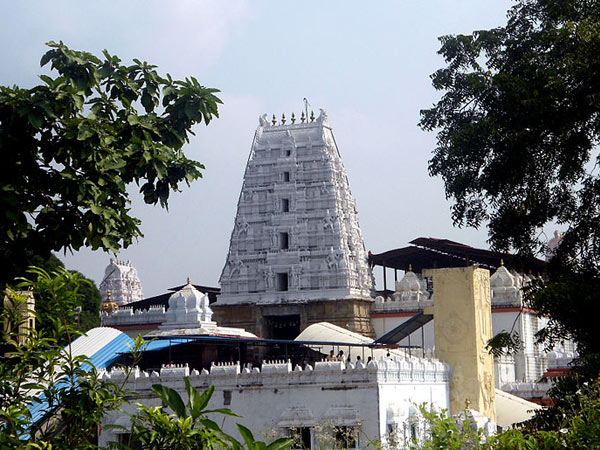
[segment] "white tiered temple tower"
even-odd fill
[[[245,173],[227,260],[220,278],[222,292],[213,308],[220,324],[231,326],[240,326],[266,337],[290,337],[314,322],[328,321],[365,334],[372,334],[369,315],[373,282],[359,225],[357,210],[335,140],[325,113],[322,109],[319,118],[306,118],[304,112],[298,124],[294,115],[287,125],[284,116],[278,125],[275,118],[269,124],[266,114],[260,118]]]
[[[107,294],[110,290],[112,300],[119,306],[123,306],[143,299],[144,297],[141,284],[136,270],[132,265],[130,261],[121,261],[111,258],[109,264],[106,268],[104,277],[99,286],[99,289],[104,302],[107,298]]]

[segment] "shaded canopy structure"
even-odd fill
[[[526,272],[543,273],[546,266],[546,262],[536,258],[532,258],[525,260],[509,253],[497,252],[485,249],[481,249],[445,239],[419,237],[410,242],[411,246],[396,249],[377,254],[369,254],[369,262],[372,267],[376,265],[406,271],[411,270],[419,274],[425,269],[459,267],[463,267],[475,264],[494,271],[503,264],[515,269]]]
[[[165,311],[169,307],[168,300],[174,293],[182,289],[186,285],[182,285],[174,287],[168,289],[169,292],[127,304],[125,307],[132,308],[134,312],[140,310],[145,310],[151,307],[161,306],[165,307]],[[208,295],[210,304],[214,303],[220,293],[220,289],[216,287],[212,287],[195,284],[193,284],[194,288],[203,293]]]

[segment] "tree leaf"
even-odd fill
[[[43,122],[43,116],[38,112],[34,110],[31,110],[28,114],[28,119],[31,125],[38,130],[42,128]]]
[[[40,67],[42,67],[46,65],[52,58],[54,56],[54,52],[53,50],[49,50],[43,55],[40,61]]]
[[[147,92],[149,91],[145,90],[142,95],[141,98],[141,102],[147,113],[150,113],[154,108],[154,102],[152,96]]]
[[[191,415],[192,419],[197,419],[202,413],[202,411],[207,404],[202,405],[202,400],[200,395],[197,389],[191,386],[188,376],[184,378],[188,397],[188,405]],[[214,392],[214,386],[210,386],[207,390],[212,388]]]
[[[294,442],[293,439],[285,438],[279,438],[268,445],[267,445],[266,449],[269,450],[283,450],[292,446],[293,442]]]
[[[244,426],[240,424],[236,424],[239,431],[246,444],[248,449],[253,450],[255,447],[255,440],[252,433],[249,429]]]
[[[218,409],[208,410],[204,410],[203,413],[205,414],[214,413],[218,413],[230,416],[239,417],[243,417],[226,408],[220,408]]]
[[[183,401],[181,397],[178,392],[173,389],[163,385],[158,384],[154,384],[152,387],[153,392],[161,399],[164,404],[173,410],[178,417],[182,418],[186,418],[186,409]]]

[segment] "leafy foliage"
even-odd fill
[[[244,448],[242,444],[232,437],[224,433],[216,423],[208,418],[206,414],[217,413],[239,417],[228,409],[206,410],[215,388],[211,385],[202,393],[192,386],[186,376],[185,381],[188,400],[186,405],[177,391],[166,386],[156,384],[152,386],[152,390],[161,400],[163,405],[173,410],[174,416],[163,411],[163,406],[153,407],[138,405],[138,414],[133,417],[129,444],[134,444],[136,448],[157,450],[174,448],[188,450],[198,449],[229,448],[239,450]],[[279,438],[270,444],[255,440],[250,430],[239,424],[237,426],[248,450],[284,450],[292,444],[292,439]]]
[[[79,304],[81,311],[75,318],[79,329],[84,332],[95,327],[100,326],[100,306],[102,299],[101,295],[94,281],[82,275],[85,282],[81,284],[78,291],[80,295]]]
[[[428,450],[441,449],[453,449],[458,450],[474,448],[478,448],[484,440],[481,430],[478,430],[474,424],[466,417],[461,420],[455,420],[455,418],[448,416],[444,410],[440,413],[433,411],[428,411],[424,406],[420,406],[419,410],[428,424],[427,437],[422,444],[411,443],[410,448],[420,448]]]
[[[421,111],[421,126],[425,131],[437,130],[437,145],[429,165],[430,174],[444,179],[447,197],[455,201],[452,208],[454,224],[478,227],[487,221],[491,245],[500,250],[516,249],[524,260],[546,250],[542,226],[554,222],[567,229],[548,267],[545,282],[536,282],[526,294],[526,304],[551,320],[537,337],[549,347],[565,338],[574,338],[586,372],[592,375],[600,373],[600,340],[596,318],[600,312],[600,178],[598,174],[600,127],[600,2],[596,0],[518,0],[510,11],[506,26],[465,35],[441,37],[441,53],[447,65],[432,75],[433,86],[444,94],[432,108]]]
[[[79,284],[82,280],[81,276],[61,269],[49,274],[42,269],[36,268],[30,271],[36,277],[32,280],[24,280],[20,286],[30,288],[34,296],[45,295],[53,318],[43,330],[28,329],[31,337],[19,345],[19,328],[14,326],[4,332],[3,340],[11,345],[11,349],[0,362],[0,448],[96,448],[94,444],[98,424],[105,413],[122,405],[126,396],[122,386],[99,380],[97,374],[85,356],[72,355],[70,341],[80,333],[74,325],[72,305],[76,302]],[[27,298],[11,290],[7,292],[13,305],[4,309],[2,319],[18,325],[23,320],[20,306]],[[31,415],[34,409],[41,406],[42,400],[48,403],[37,415]],[[66,337],[67,345],[62,347]]]
[[[597,1],[520,0],[509,13],[507,26],[494,29],[478,31],[470,35],[443,36],[440,53],[449,65],[432,74],[434,88],[446,92],[433,108],[422,111],[421,127],[426,130],[438,129],[438,144],[429,165],[430,173],[444,178],[447,196],[454,199],[453,216],[456,223],[477,226],[489,219],[490,238],[497,247],[533,252],[540,247],[536,231],[549,220],[582,225],[597,215],[598,180],[586,164],[596,162],[599,125],[597,94],[600,90],[600,31],[598,27],[600,8]],[[590,256],[597,255],[594,245],[587,248]]]
[[[181,81],[159,75],[155,66],[135,59],[132,65],[122,65],[120,59],[104,50],[102,59],[86,52],[72,50],[62,43],[49,42],[50,49],[41,59],[41,66],[48,65],[59,73],[57,77],[40,76],[43,84],[30,89],[0,87],[0,148],[4,156],[0,171],[0,257],[4,282],[24,273],[28,254],[49,255],[50,250],[77,250],[83,246],[114,251],[127,246],[141,234],[140,221],[130,214],[128,186],[133,183],[138,185],[146,203],[167,207],[170,190],[178,191],[182,182],[189,183],[201,176],[202,164],[185,156],[181,148],[189,139],[193,125],[202,122],[207,124],[218,115],[216,89],[205,88],[193,77]]]
[[[99,324],[98,315],[100,299],[100,294],[93,282],[77,272],[65,270],[62,265],[50,273],[41,268],[31,268],[27,271],[33,279],[22,279],[17,288],[23,290],[36,290],[36,329],[46,335],[52,333],[53,337],[61,346],[73,340],[69,328],[65,329],[68,333],[64,334],[56,334],[57,322],[72,324],[76,331],[85,331]],[[81,307],[81,312],[77,312],[77,307]]]
[[[269,444],[262,441],[256,441],[251,431],[247,428],[241,424],[237,424],[237,427],[246,445],[247,450],[284,450],[290,447],[293,443],[293,439],[285,438],[279,438]],[[244,447],[237,442],[235,442],[235,448],[240,449]]]
[[[43,330],[27,329],[28,339],[19,344],[22,334],[18,325],[24,322],[22,305],[28,298],[15,290],[7,290],[10,305],[3,310],[0,318],[14,325],[3,329],[3,339],[12,346],[0,361],[0,448],[23,449],[96,449],[97,430],[107,412],[119,410],[134,397],[123,388],[133,369],[125,366],[125,378],[118,384],[102,380],[93,365],[86,356],[75,356],[71,350],[71,341],[80,334],[70,315],[75,314],[72,307],[78,296],[79,285],[83,280],[80,274],[69,272],[61,268],[49,273],[40,268],[34,268],[29,271],[34,275],[32,280],[24,279],[18,288],[29,288],[35,297],[44,296],[54,317]],[[111,448],[174,449],[230,448],[236,450],[245,448],[242,444],[222,431],[214,421],[208,418],[208,414],[236,415],[228,409],[206,409],[215,388],[211,386],[201,393],[186,380],[187,404],[178,392],[166,386],[156,384],[151,387],[164,406],[150,407],[139,405],[129,430],[130,442],[111,442]],[[291,439],[279,439],[269,444],[254,440],[250,431],[240,425],[240,431],[250,450],[283,450],[291,445]],[[132,349],[132,367],[138,360],[145,340],[138,336]],[[175,414],[166,413],[164,407],[171,409]],[[61,342],[66,335],[67,341],[64,347]]]
[[[563,419],[550,430],[538,430],[532,427],[524,429],[511,429],[485,439],[481,432],[475,430],[474,424],[459,418],[448,417],[445,411],[440,413],[427,411],[424,407],[420,408],[421,413],[427,422],[427,437],[423,443],[415,444],[416,448],[431,449],[455,449],[508,450],[519,449],[526,450],[549,449],[588,449],[600,447],[600,378],[593,382],[585,384],[577,396],[570,399],[572,403],[561,410]]]
[[[86,331],[100,325],[99,312],[101,297],[100,293],[93,280],[87,278],[78,272],[70,271],[72,274],[71,279],[77,278],[77,292],[70,304],[74,309],[81,308],[79,313],[71,314],[72,311],[69,312],[69,317],[80,331]],[[37,267],[38,276],[49,276],[60,273],[65,271],[64,264],[55,255],[51,254],[49,258],[43,258],[39,255],[30,255],[29,261],[31,261],[33,266]],[[51,319],[55,317],[51,307],[47,304],[44,295],[39,295],[36,307],[37,311],[37,324],[38,330],[45,329],[51,327]],[[26,288],[31,287],[26,283],[20,287]],[[29,272],[30,276],[36,274],[36,272]],[[4,306],[0,303],[0,312]]]

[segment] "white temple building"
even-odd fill
[[[470,268],[450,269],[452,279],[462,279],[462,289],[475,281],[482,284],[483,289],[458,301],[473,308],[453,308],[452,299],[442,294],[446,308],[438,308],[434,313],[444,320],[450,314],[458,320],[469,323],[460,346],[453,348],[448,363],[429,354],[424,356],[410,355],[402,350],[386,351],[385,347],[375,347],[373,360],[360,359],[361,345],[373,340],[329,324],[313,324],[301,336],[304,345],[320,347],[324,357],[330,346],[322,346],[322,338],[357,342],[350,355],[353,360],[319,360],[297,364],[287,360],[264,361],[255,367],[239,362],[212,362],[209,368],[199,368],[205,353],[214,352],[214,342],[203,338],[227,334],[231,339],[216,342],[238,345],[257,339],[254,335],[221,327],[213,321],[208,298],[189,283],[170,297],[166,321],[152,336],[159,339],[150,343],[144,353],[167,349],[180,361],[188,359],[189,363],[176,363],[163,359],[161,367],[154,369],[134,369],[129,379],[118,364],[102,372],[101,379],[124,384],[124,388],[136,395],[136,401],[146,406],[160,406],[160,400],[152,393],[152,384],[163,384],[175,389],[186,399],[184,378],[189,377],[191,385],[201,390],[213,385],[215,390],[207,409],[229,408],[241,417],[217,418],[225,431],[240,439],[235,423],[240,423],[251,429],[258,439],[270,441],[279,436],[296,435],[302,448],[366,448],[374,441],[379,441],[383,447],[410,448],[427,437],[427,423],[419,409],[420,404],[430,411],[450,410],[452,414],[467,415],[488,436],[496,432],[496,424],[508,426],[516,421],[526,419],[537,406],[496,390],[492,386],[470,383],[470,375],[491,366],[491,356],[483,351],[479,331],[487,338],[491,328],[478,328],[479,323],[490,323],[489,278],[485,270]],[[126,442],[126,431],[136,407],[134,402],[106,415],[99,430],[99,445],[112,441]],[[439,349],[444,346],[438,338]],[[108,427],[115,424],[124,428]]]
[[[511,257],[445,240],[420,238],[411,242],[414,246],[375,255],[367,255],[358,223],[357,209],[326,113],[322,109],[318,118],[302,116],[298,122],[296,118],[267,121],[266,114],[259,119],[244,177],[226,261],[220,277],[221,293],[211,307],[215,321],[225,328],[241,330],[263,338],[293,339],[312,324],[327,322],[370,337],[380,337],[435,305],[435,287],[421,272],[424,268],[464,267],[474,263],[490,270],[490,287],[493,335],[503,331],[515,331],[522,343],[521,348],[512,355],[497,357],[494,362],[495,386],[528,399],[541,399],[550,385],[544,379],[548,366],[546,351],[535,343],[535,333],[542,329],[547,320],[523,306],[522,288],[530,281],[530,276],[516,273],[501,264],[501,257]],[[154,303],[149,299],[143,301],[143,309],[131,303],[143,297],[137,273],[130,263],[111,260],[100,288],[105,299],[108,289],[120,309],[102,314],[103,325],[116,327],[131,335],[166,333],[175,312],[171,310],[171,300]],[[394,344],[410,347],[414,355],[434,354],[435,332],[433,320]],[[405,269],[403,277],[395,282],[395,291],[387,291],[385,266],[397,256],[402,260],[398,267]],[[374,300],[374,283],[370,264],[384,265],[384,294]],[[555,351],[562,355],[575,355],[572,342],[566,342]],[[204,314],[203,306],[185,313],[192,323],[198,321],[192,315]],[[556,356],[551,364],[561,364],[565,358]],[[181,334],[203,334],[191,328]],[[543,269],[544,262],[538,261],[535,270]],[[418,266],[413,273],[411,262]],[[556,235],[550,246],[561,237]]]
[[[99,289],[103,300],[106,300],[108,291],[110,291],[111,298],[119,307],[144,299],[141,283],[136,270],[132,265],[130,261],[126,262],[111,258],[109,264],[106,268],[104,277],[99,286]]]
[[[426,403],[429,409],[448,409],[452,415],[466,411],[487,434],[493,433],[496,424],[507,426],[530,417],[537,405],[521,399],[541,402],[550,384],[546,378],[549,370],[561,374],[576,354],[572,343],[566,342],[549,355],[535,343],[535,335],[547,322],[523,305],[523,288],[533,278],[505,268],[500,259],[512,257],[446,240],[421,238],[411,242],[414,246],[374,255],[365,251],[355,203],[327,115],[322,110],[319,116],[267,121],[266,115],[260,118],[246,168],[227,256],[220,278],[221,291],[214,304],[189,282],[158,304],[144,299],[145,310],[129,303],[142,298],[141,286],[132,265],[111,260],[101,287],[104,298],[110,289],[113,300],[125,308],[102,313],[102,323],[133,335],[139,333],[156,339],[147,351],[149,362],[127,381],[126,388],[139,394],[145,406],[160,404],[151,394],[151,384],[164,383],[183,393],[185,375],[198,387],[216,386],[209,408],[227,407],[244,417],[240,421],[264,439],[266,434],[300,432],[305,448],[328,448],[319,431],[328,423],[337,442],[348,448],[363,448],[372,439],[408,444],[423,439],[426,432],[417,404]],[[516,331],[523,345],[514,355],[493,358],[486,347],[488,340],[500,331]],[[384,267],[384,288],[376,298],[372,272],[374,264]],[[109,416],[104,423],[128,426],[129,410]],[[396,348],[391,351],[374,340],[397,332],[404,337],[388,343]],[[346,356],[336,361],[323,359],[333,350],[337,350],[348,344]],[[125,379],[122,370],[116,368],[103,374],[104,378],[117,381]],[[386,289],[386,267],[395,269],[394,290]],[[339,442],[339,430],[353,432],[351,441]],[[100,444],[118,436],[107,429],[100,437]],[[236,435],[235,421],[226,421],[224,430]],[[288,345],[310,350],[288,355]],[[285,358],[269,361],[274,352],[284,352]],[[369,348],[372,360],[364,361]]]
[[[220,279],[221,294],[213,308],[221,322],[246,328],[266,337],[293,337],[310,324],[325,320],[365,334],[372,334],[369,318],[373,282],[359,225],[357,209],[326,113],[322,109],[319,118],[306,118],[304,114],[298,123],[294,115],[288,124],[284,116],[278,125],[275,116],[270,124],[266,115],[262,116],[254,138],[244,177],[228,254]],[[282,322],[290,325],[286,331],[279,326]]]
[[[502,265],[490,276],[492,324],[493,335],[503,332],[512,332],[519,338],[520,346],[514,353],[494,358],[495,387],[517,396],[542,403],[551,384],[546,376],[548,369],[557,369],[568,370],[569,364],[577,355],[573,341],[566,340],[550,353],[541,345],[537,344],[535,334],[547,324],[548,318],[540,317],[523,303],[523,290],[535,277],[512,272]],[[430,292],[427,287],[427,279],[421,275],[408,270],[402,279],[395,283],[395,292],[388,297],[378,296],[372,310],[372,321],[376,336],[381,336],[435,304],[435,286]],[[414,352],[434,353],[435,341],[434,321],[431,321],[409,337],[399,341],[399,345],[419,347]]]

